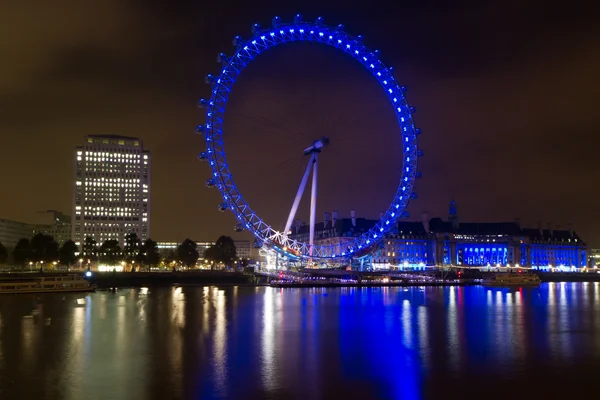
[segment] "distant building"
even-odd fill
[[[78,246],[89,236],[93,238],[100,244],[109,239],[116,239],[123,247],[125,234],[136,232],[142,241],[150,237],[150,170],[151,162],[150,153],[144,149],[141,139],[115,135],[91,135],[86,137],[85,145],[75,148],[75,168],[74,181],[72,237]]]
[[[54,210],[49,210],[47,211],[52,217],[52,221],[48,224],[39,224],[34,226],[34,233],[41,233],[52,236],[56,242],[60,245],[71,239],[72,229],[70,216],[66,215],[61,212]]]
[[[17,243],[21,238],[25,238],[29,240],[34,235],[35,226],[31,224],[21,222],[5,219],[0,219],[0,243],[2,243],[4,247],[9,248],[9,249],[14,248]]]
[[[587,247],[584,241],[571,229],[564,230],[554,229],[550,223],[547,229],[542,229],[540,223],[537,229],[522,228],[519,221],[495,223],[461,223],[456,212],[456,206],[453,201],[450,206],[450,214],[455,216],[447,222],[443,221],[439,218],[434,218],[429,221],[429,231],[435,243],[435,251],[430,254],[433,258],[428,261],[433,265],[482,266],[520,266],[538,269],[568,269],[585,267],[587,263]]]
[[[589,250],[588,259],[588,267],[591,268],[600,268],[600,249],[591,249]]]
[[[177,249],[181,242],[158,242],[157,245],[159,252],[163,258],[166,256],[172,251],[176,253]],[[201,241],[203,242],[196,242],[196,248],[199,254],[199,258],[202,259],[204,258],[204,253],[206,249],[215,244],[215,242]]]
[[[449,206],[448,217],[446,221],[423,214],[421,222],[400,221],[394,230],[389,233],[380,245],[372,249],[370,265],[376,269],[400,268],[405,267],[416,268],[428,266],[455,266],[474,267],[519,266],[537,269],[561,269],[566,270],[584,267],[588,264],[586,243],[571,229],[563,230],[555,229],[550,225],[545,229],[522,228],[519,222],[500,222],[468,223],[460,222],[456,204],[453,200]],[[335,210],[332,217],[326,212],[324,222],[315,224],[315,244],[322,245],[344,244],[367,231],[378,222],[356,217],[355,212],[351,211],[350,218],[339,219]],[[304,242],[309,241],[309,227],[296,221],[288,237]],[[594,261],[600,265],[600,253]]]
[[[250,260],[252,257],[252,249],[253,247],[251,241],[247,240],[239,240],[235,242],[237,258],[242,259]]]
[[[158,252],[163,259],[168,256],[172,251],[176,254],[177,248],[178,247],[180,243],[176,242],[157,242],[157,244]]]

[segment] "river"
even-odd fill
[[[169,399],[421,399],[541,398],[550,399],[585,394],[587,398],[596,398],[600,392],[600,283],[546,283],[536,289],[492,289],[479,287],[273,289],[269,287],[185,287],[124,289],[84,294],[5,295],[0,297],[0,399],[102,400]]]

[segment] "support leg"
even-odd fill
[[[311,167],[312,166],[316,156],[314,153],[310,158],[307,167],[303,176],[299,187],[291,210],[286,223],[284,231],[284,236],[288,237],[287,236],[292,224],[296,214],[307,182]]]
[[[310,233],[309,241],[310,251],[311,258],[313,254],[314,240],[315,223],[316,215],[316,208],[317,186],[318,160],[316,152],[314,155],[312,178],[311,194],[310,213],[310,227],[309,225]]]

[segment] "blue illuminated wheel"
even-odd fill
[[[252,29],[253,36],[248,41],[236,36],[233,41],[237,51],[230,57],[222,53],[217,57],[222,66],[219,76],[208,75],[205,81],[213,87],[210,100],[201,99],[197,105],[206,109],[206,124],[197,126],[196,132],[205,135],[206,151],[200,154],[199,159],[208,161],[213,175],[206,183],[208,187],[217,187],[222,194],[223,202],[218,207],[219,211],[231,210],[239,221],[236,230],[246,229],[254,235],[258,242],[276,249],[294,258],[348,258],[361,254],[378,242],[395,226],[398,219],[407,215],[405,210],[410,199],[416,197],[412,190],[417,175],[417,159],[421,154],[417,148],[417,137],[419,130],[415,128],[412,115],[415,109],[409,106],[404,96],[405,88],[398,85],[390,69],[379,60],[377,51],[372,51],[363,45],[361,36],[352,36],[344,32],[343,26],[331,27],[323,24],[323,19],[319,18],[314,22],[305,22],[298,14],[292,23],[284,23],[276,16],[271,27],[265,30],[255,23]],[[399,151],[403,158],[402,177],[393,201],[379,222],[363,235],[332,245],[314,245],[311,257],[309,244],[288,238],[285,234],[271,227],[255,214],[237,189],[227,163],[223,137],[223,122],[228,97],[236,80],[244,68],[256,57],[270,48],[295,41],[304,41],[321,43],[343,51],[364,65],[381,85],[396,113],[403,146]]]

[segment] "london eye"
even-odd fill
[[[257,24],[252,25],[252,36],[246,40],[238,36],[232,40],[236,50],[231,56],[221,53],[216,59],[221,65],[220,73],[216,75],[208,74],[205,80],[211,87],[211,95],[209,99],[198,100],[198,106],[206,110],[206,123],[196,126],[196,132],[204,136],[207,149],[198,155],[199,159],[208,163],[211,169],[211,176],[206,182],[207,187],[216,187],[222,195],[222,201],[217,207],[219,211],[232,211],[237,219],[236,231],[247,230],[253,235],[257,243],[293,259],[339,259],[352,258],[365,253],[381,240],[395,227],[398,220],[407,216],[406,208],[410,200],[416,197],[413,188],[416,179],[420,174],[417,170],[417,158],[422,155],[417,146],[417,137],[421,131],[414,126],[413,114],[416,110],[408,104],[405,95],[406,88],[398,84],[394,76],[393,68],[387,66],[380,60],[378,52],[371,50],[363,44],[363,37],[347,34],[342,25],[327,26],[320,16],[313,22],[305,21],[299,14],[291,22],[284,22],[278,17],[273,18],[270,28],[262,28]],[[387,209],[373,226],[365,232],[342,242],[322,244],[315,240],[315,213],[317,201],[317,183],[320,152],[325,151],[330,140],[325,136],[314,138],[303,150],[307,164],[284,227],[277,228],[264,221],[251,207],[239,191],[229,167],[225,150],[224,129],[225,113],[229,96],[237,79],[245,68],[262,53],[274,47],[298,41],[319,43],[342,51],[364,66],[376,80],[384,91],[395,114],[402,145],[397,154],[402,157],[402,173],[396,192]],[[305,241],[295,240],[290,233],[290,229],[311,174],[309,240]]]

